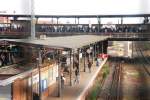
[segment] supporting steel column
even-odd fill
[[[61,91],[62,93],[61,86],[61,72],[60,59],[60,53],[58,49],[57,53],[58,57],[57,61],[58,59],[57,64],[58,62],[58,97],[61,97],[61,93],[62,95]]]
[[[95,52],[94,47],[95,49],[95,44],[93,44],[93,56],[95,59]]]
[[[76,16],[75,18],[75,32],[78,30],[76,30],[78,27],[76,20]]]
[[[96,59],[97,57],[97,52],[96,48],[97,44],[96,46],[97,43],[95,43],[94,48],[94,55]]]
[[[58,22],[59,18],[57,16],[57,30],[56,30],[58,33]]]
[[[38,23],[38,19],[40,18],[36,18],[35,21],[35,37],[39,35],[36,33],[37,28],[36,27]]]
[[[7,28],[8,26],[8,17],[6,17],[7,21],[6,24],[7,22]],[[9,30],[8,31],[10,32],[11,27],[9,25]],[[10,23],[10,25],[11,25],[11,24]]]
[[[100,28],[101,20],[98,16],[98,32],[100,32]]]
[[[78,28],[79,24],[79,17],[78,19],[77,30],[78,33],[79,31],[79,26]]]
[[[78,18],[78,26],[79,24],[79,16]]]
[[[91,47],[92,45],[92,52],[91,50],[92,56],[92,62],[93,64],[94,56],[94,47],[92,43]]]
[[[76,24],[76,16],[75,18],[75,26]]]
[[[52,16],[51,23],[52,21],[52,25],[53,29],[52,27],[52,32],[55,32],[54,28],[53,30],[54,26],[54,21]]]
[[[99,42],[97,42],[96,50],[97,52],[97,56],[99,53]]]
[[[72,86],[72,59],[71,61],[72,55],[72,48],[70,51],[70,86]]]
[[[123,23],[123,17],[121,17],[121,26]]]
[[[34,0],[31,0],[31,39],[35,39],[35,15],[34,8],[35,10],[34,5]]]
[[[97,52],[99,55],[100,51],[100,42],[98,42],[97,45],[97,50],[98,50]]]
[[[42,63],[41,50],[39,48],[38,54],[39,58],[38,56],[38,69],[39,73],[38,71],[39,75],[39,100],[42,100],[41,95],[42,97],[41,92],[42,92],[41,89],[41,69]]]
[[[133,59],[133,40],[132,43],[132,56],[131,56]]]
[[[77,55],[78,59],[77,57],[78,61],[78,67],[79,69],[78,70],[80,74],[80,60],[79,56],[80,52],[80,48],[78,48],[77,53],[78,57]]]
[[[102,47],[103,49],[103,53],[107,54],[108,41],[104,40],[106,41],[103,41]]]
[[[84,73],[86,71],[86,67],[85,69],[86,65],[85,62],[86,54],[86,50],[85,47],[83,51],[84,55],[83,58],[84,56]]]
[[[13,100],[14,96],[13,89],[14,91],[14,85],[13,87],[14,83],[11,83],[11,100]]]
[[[74,59],[75,55],[74,57],[75,53],[73,49],[73,70],[75,66],[74,61]]]
[[[102,43],[101,46],[102,46],[101,50],[103,51],[101,51],[103,54],[104,50],[103,52],[104,47],[103,49],[103,42],[105,41],[100,42]]]

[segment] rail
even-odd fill
[[[116,57],[116,63],[114,67],[115,67],[112,77],[112,81],[110,89],[110,94],[108,95],[106,95],[106,100],[120,100],[121,99],[120,88],[121,83],[121,79],[122,75],[121,77],[122,71],[122,65],[121,64],[117,59]]]
[[[148,33],[111,33],[113,34],[109,34],[111,38],[150,38],[150,34]]]

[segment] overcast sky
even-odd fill
[[[35,2],[35,13],[37,14],[60,15],[65,15],[86,14],[124,14],[137,14],[146,13],[150,13],[150,0],[34,0]],[[29,14],[30,12],[30,0],[1,0],[0,3],[1,1],[0,11],[5,11],[9,14],[13,14],[15,10],[16,15],[17,14]]]

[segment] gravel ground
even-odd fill
[[[123,94],[122,99],[125,100],[150,100],[150,76],[148,76],[148,75],[142,67],[137,65],[137,66],[130,64],[124,64],[123,71],[122,86],[122,96]]]

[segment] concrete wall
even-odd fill
[[[28,76],[22,79],[18,79],[13,82],[13,100],[31,100],[31,99],[33,95],[33,93],[34,93],[38,94],[39,92],[39,75],[37,71],[39,70],[35,70],[32,74],[32,82],[31,80],[31,75]],[[42,100],[44,100],[50,95],[52,95],[56,87],[56,77],[58,77],[58,65],[54,64],[51,64],[53,65],[43,67],[42,69],[41,67],[41,82],[42,96]],[[3,99],[1,100],[6,100],[4,99]],[[32,83],[32,86],[31,84]]]
[[[11,84],[10,84],[6,86],[0,86],[0,100],[11,100]]]

